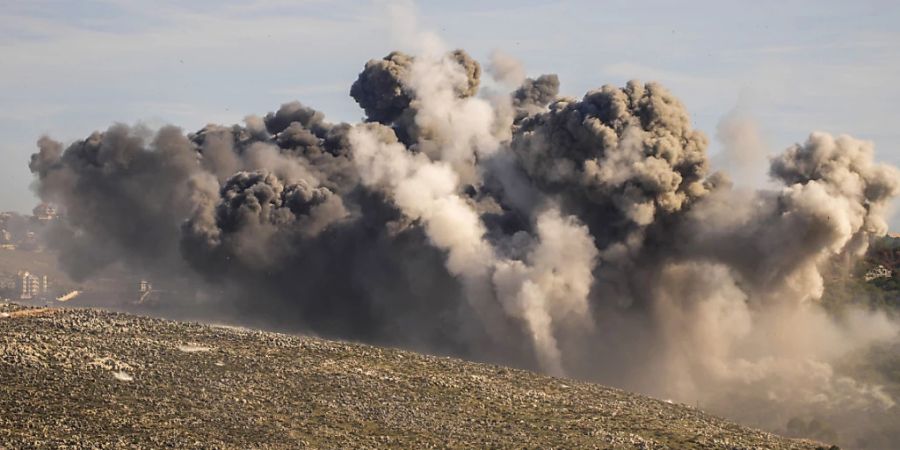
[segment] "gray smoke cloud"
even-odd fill
[[[736,186],[741,187],[753,188],[765,185],[765,178],[768,165],[767,159],[771,152],[765,140],[762,132],[745,105],[739,103],[735,108],[725,115],[719,123],[716,130],[716,137],[722,146],[722,151],[713,157],[713,166],[728,173]]]
[[[191,208],[188,180],[199,168],[198,156],[190,141],[177,127],[165,127],[154,134],[145,128],[115,124],[104,132],[97,132],[61,151],[62,145],[47,138],[40,139],[38,153],[33,155],[29,167],[39,178],[36,184],[37,193],[47,201],[64,206],[67,217],[50,231],[51,244],[59,250],[61,263],[74,279],[83,279],[112,264],[124,260],[146,270],[178,266],[177,246],[180,223]]]
[[[559,80],[554,74],[528,78],[515,60],[495,54],[489,73],[511,89],[507,96],[479,97],[481,66],[465,52],[431,48],[416,57],[397,52],[367,63],[349,92],[367,114],[364,124],[329,123],[322,113],[295,101],[234,126],[209,125],[191,134],[169,126],[157,131],[118,125],[67,146],[42,137],[30,164],[39,196],[62,207],[66,214],[51,240],[66,271],[82,279],[113,263],[161,277],[174,272],[194,277],[196,289],[209,291],[215,308],[229,310],[243,320],[280,329],[309,332],[495,362],[598,381],[705,408],[778,431],[793,417],[819,417],[838,427],[842,443],[897,433],[895,400],[884,388],[840,371],[842,358],[897,339],[898,323],[882,313],[851,308],[839,315],[821,306],[826,266],[834,260],[859,257],[872,239],[886,233],[885,207],[900,191],[898,170],[875,162],[872,143],[818,132],[770,160],[770,175],[777,188],[754,191],[734,189],[726,174],[709,172],[706,135],[693,128],[684,105],[660,84],[631,81],[625,87],[603,86],[577,99],[559,96]]]
[[[200,254],[208,258],[216,256],[235,260],[252,266],[267,267],[278,262],[281,258],[276,254],[283,249],[280,243],[291,238],[283,233],[314,237],[331,224],[344,218],[348,215],[340,197],[325,187],[315,187],[305,180],[287,184],[276,175],[264,170],[252,172],[239,172],[224,182],[217,197],[206,195],[197,203],[195,213],[183,224],[183,247],[194,250],[185,254],[195,257]]]
[[[365,111],[368,120],[384,123],[389,123],[398,118],[409,105],[411,101],[409,89],[404,81],[414,58],[401,52],[393,52],[380,60],[370,60],[351,87],[350,94]]]
[[[559,80],[556,74],[544,74],[535,79],[527,78],[523,81],[520,87],[513,92],[512,97],[513,107],[517,110],[516,118],[520,120],[528,116],[536,114],[543,111],[547,106],[557,98],[559,91]]]

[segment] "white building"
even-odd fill
[[[30,299],[37,298],[48,292],[49,288],[49,281],[47,275],[39,276],[26,271],[21,271],[17,273],[16,284],[16,293],[20,299]]]
[[[33,215],[35,219],[42,223],[47,223],[54,220],[58,217],[58,213],[56,207],[50,204],[46,203],[41,203],[33,209]]]
[[[879,264],[868,271],[864,276],[864,280],[868,282],[876,279],[883,278],[889,278],[893,275],[892,271],[884,266]]]

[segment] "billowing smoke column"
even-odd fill
[[[67,147],[43,137],[30,165],[41,198],[63,206],[67,219],[52,234],[61,262],[73,277],[85,278],[114,263],[157,275],[193,273],[196,289],[215,292],[216,304],[272,326],[486,360],[596,380],[704,407],[775,429],[796,415],[832,418],[838,423],[858,423],[897,407],[884,390],[840,374],[833,364],[846,355],[897,338],[898,325],[882,314],[850,309],[838,318],[821,307],[824,267],[835,259],[861,256],[872,238],[885,234],[884,208],[900,190],[898,170],[874,162],[872,143],[818,132],[771,160],[771,176],[781,188],[754,192],[733,189],[725,173],[709,173],[706,136],[692,128],[684,106],[660,84],[631,81],[624,87],[602,86],[579,99],[558,97],[559,79],[553,74],[529,79],[513,59],[495,54],[489,73],[512,90],[508,96],[478,97],[481,66],[462,50],[409,55],[398,52],[368,62],[349,92],[367,114],[365,124],[332,124],[319,112],[296,102],[230,127],[211,125],[190,135],[170,126],[156,132],[118,124]]]

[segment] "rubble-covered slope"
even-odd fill
[[[0,448],[304,448],[357,448],[506,447],[529,448],[816,448],[816,444],[788,439],[737,425],[690,408],[587,383],[542,376],[523,371],[349,343],[223,327],[173,322],[94,310],[28,309],[13,305],[0,305]]]

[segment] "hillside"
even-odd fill
[[[892,314],[900,313],[900,236],[894,233],[874,241],[861,261],[835,259],[827,270],[832,275],[826,278],[824,294],[822,301],[825,306],[833,310],[838,311],[847,305],[862,305],[886,311]]]
[[[30,309],[8,304],[0,308],[0,448],[162,448],[308,448],[363,447],[428,448],[440,447],[619,448],[730,448],[815,449],[816,445],[742,427],[682,405],[672,404],[596,385],[536,375],[529,372],[355,344],[231,328],[165,321],[86,309]]]

